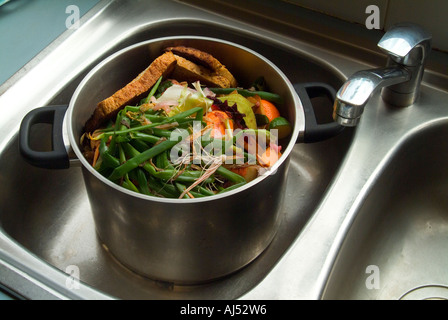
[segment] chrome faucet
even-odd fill
[[[337,93],[334,105],[333,119],[343,126],[356,126],[369,99],[376,90],[382,88],[382,97],[384,101],[392,105],[404,107],[412,105],[417,99],[426,61],[430,51],[432,36],[418,25],[407,23],[402,23],[394,26],[384,35],[378,43],[378,47],[388,55],[387,66],[383,68],[360,71],[352,75],[344,84]]]

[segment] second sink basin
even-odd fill
[[[432,123],[418,130],[404,141],[373,185],[355,214],[355,218],[338,255],[323,296],[324,299],[393,299],[448,299],[448,151],[448,122],[445,120]]]

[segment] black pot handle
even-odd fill
[[[49,169],[64,169],[68,168],[70,163],[68,154],[65,147],[63,139],[63,129],[62,131],[64,117],[68,106],[66,105],[54,105],[35,109],[29,112],[22,120],[19,132],[19,151],[23,158],[29,163],[37,167]],[[52,151],[35,151],[30,146],[30,138],[32,125],[43,123],[52,124]]]
[[[333,105],[336,95],[334,88],[327,84],[318,82],[311,82],[309,83],[299,83],[294,85],[294,88],[299,96],[303,106],[305,115],[304,143],[308,143],[321,141],[335,136],[342,132],[344,127],[335,122],[331,122],[318,125],[311,100],[312,99],[318,97],[327,97],[332,104]]]

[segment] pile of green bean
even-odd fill
[[[186,165],[180,168],[172,163],[169,158],[171,149],[182,140],[182,136],[173,140],[173,130],[181,128],[190,129],[194,120],[202,123],[203,107],[196,107],[169,117],[151,109],[143,111],[141,104],[137,106],[127,106],[120,110],[115,120],[110,122],[106,128],[97,131],[97,135],[90,138],[101,141],[98,148],[99,155],[94,168],[105,177],[127,189],[147,195],[171,198],[193,198],[209,196],[236,188],[246,183],[244,178],[221,165],[209,176],[198,184],[194,183],[205,173],[198,166]],[[150,96],[154,94],[154,89],[145,100],[140,103],[145,103]],[[203,140],[202,144],[214,143],[210,140]],[[196,185],[187,192],[183,192],[193,184]],[[171,125],[172,128],[159,128]],[[141,117],[145,118],[149,121],[142,121]]]

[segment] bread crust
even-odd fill
[[[92,115],[86,123],[85,128],[85,132],[91,132],[98,128],[106,121],[115,117],[119,110],[125,106],[133,103],[138,100],[156,83],[160,76],[167,77],[171,74],[177,62],[176,58],[172,52],[167,52],[156,58],[144,71],[143,71],[134,79],[124,87],[117,91],[111,96],[104,100],[99,102]]]
[[[171,75],[172,78],[180,82],[185,81],[191,83],[198,81],[202,84],[208,86],[215,87],[230,88],[230,83],[228,79],[222,76],[214,74],[207,68],[200,65],[194,63],[180,56],[176,55],[175,56],[177,63]]]
[[[174,47],[168,47],[164,50],[167,52],[173,52],[178,62],[173,73],[179,77],[183,76],[187,79],[175,79],[177,80],[193,82],[198,80],[202,83],[209,86],[214,86],[226,88],[230,88],[237,87],[238,84],[236,80],[229,70],[218,60],[209,53],[194,48],[183,46],[178,46]]]

